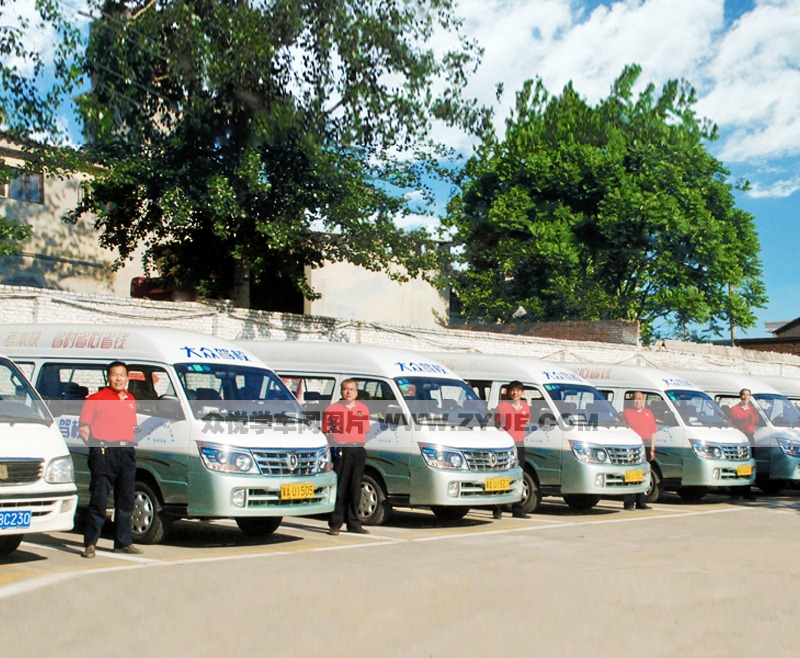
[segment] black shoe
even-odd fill
[[[81,554],[81,557],[90,559],[96,557],[96,552],[95,545],[91,544],[86,546]]]
[[[350,528],[348,526],[348,532],[352,533],[361,534],[370,534],[369,530],[368,530],[362,526],[358,526],[360,527]]]
[[[498,509],[493,510],[492,517],[493,519],[498,520],[502,518],[502,510],[498,508]]]
[[[634,509],[634,505],[632,504],[624,504],[624,510],[629,511],[630,511]]]
[[[636,509],[643,510],[648,510],[652,509],[651,507],[645,504],[641,504],[643,505],[636,505]]]
[[[340,534],[340,527],[330,527],[327,533],[329,535],[335,536]]]
[[[527,519],[531,516],[521,511],[516,511],[512,512],[512,517],[514,518],[518,518]]]

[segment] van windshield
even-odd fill
[[[563,421],[568,425],[609,426],[626,426],[621,416],[600,391],[590,385],[567,383],[559,383],[557,384],[545,384],[544,388],[552,400]]]
[[[787,398],[781,395],[775,394],[755,394],[754,397],[760,407],[770,422],[777,427],[796,427],[800,426],[800,413],[791,401]]]
[[[189,363],[174,365],[177,375],[195,417],[204,420],[223,419],[227,421],[270,423],[306,423],[305,413],[293,395],[276,374],[265,369],[227,364],[222,365]]]
[[[423,377],[399,377],[394,379],[415,421],[424,424],[459,426],[487,425],[488,421],[488,411],[486,405],[465,382],[455,379],[430,378]]]
[[[666,395],[674,404],[685,424],[690,427],[725,427],[730,425],[728,418],[719,406],[704,392],[688,390],[667,390]]]
[[[50,414],[44,404],[36,394],[32,387],[15,365],[7,359],[0,359],[0,424],[18,424],[33,423],[49,425],[53,422]]]

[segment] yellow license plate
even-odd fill
[[[7,479],[8,477],[8,472],[7,465],[3,464],[0,464],[0,479]]]
[[[752,474],[752,465],[739,465],[737,468],[737,476],[742,476],[746,477]]]
[[[300,483],[298,484],[289,484],[281,486],[280,496],[281,500],[293,500],[314,498],[314,487],[313,483]]]
[[[500,491],[506,491],[510,489],[510,478],[503,477],[501,478],[487,478],[485,481],[485,491],[489,492]]]
[[[644,472],[641,470],[630,470],[625,472],[624,481],[627,483],[638,483],[643,482],[644,478]]]

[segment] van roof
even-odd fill
[[[610,385],[631,388],[641,387],[647,389],[663,390],[667,389],[702,390],[700,386],[685,374],[646,366],[640,366],[605,364],[565,363],[564,365],[577,372],[596,386]]]
[[[773,387],[788,397],[793,398],[800,396],[800,378],[788,376],[768,375],[759,375],[759,379]]]
[[[424,375],[434,377],[462,379],[459,376],[429,356],[404,349],[370,346],[360,344],[302,341],[240,341],[236,343],[257,355],[280,371],[289,368],[296,371],[309,372],[321,372],[334,374],[383,376],[388,378]]]
[[[722,371],[711,371],[677,370],[676,372],[687,377],[691,376],[698,386],[707,391],[717,393],[738,395],[739,391],[744,388],[750,389],[753,394],[764,393],[779,394],[779,391],[760,379],[751,375],[741,373]]]
[[[519,380],[525,382],[537,383],[566,381],[589,384],[584,379],[561,364],[549,362],[538,359],[496,355],[454,352],[433,352],[429,355],[439,360],[462,376],[468,379],[488,379],[494,381],[506,381]]]
[[[172,328],[145,326],[70,324],[12,324],[0,325],[0,347],[14,359],[42,357],[55,358],[74,355],[76,348],[93,360],[108,362],[117,359],[125,361],[135,360],[168,363],[207,362],[248,365],[265,367],[259,358],[233,343],[224,339],[196,332]]]

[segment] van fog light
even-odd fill
[[[605,478],[604,474],[597,474],[595,478],[595,486],[599,488],[601,488],[605,486]]]
[[[455,482],[449,482],[447,491],[449,496],[454,498],[458,498],[460,494],[460,482],[455,481]]]
[[[246,489],[235,489],[232,494],[232,505],[236,507],[244,508],[246,501]]]
[[[712,471],[712,477],[715,481],[720,479],[720,469],[716,468],[715,467]]]

